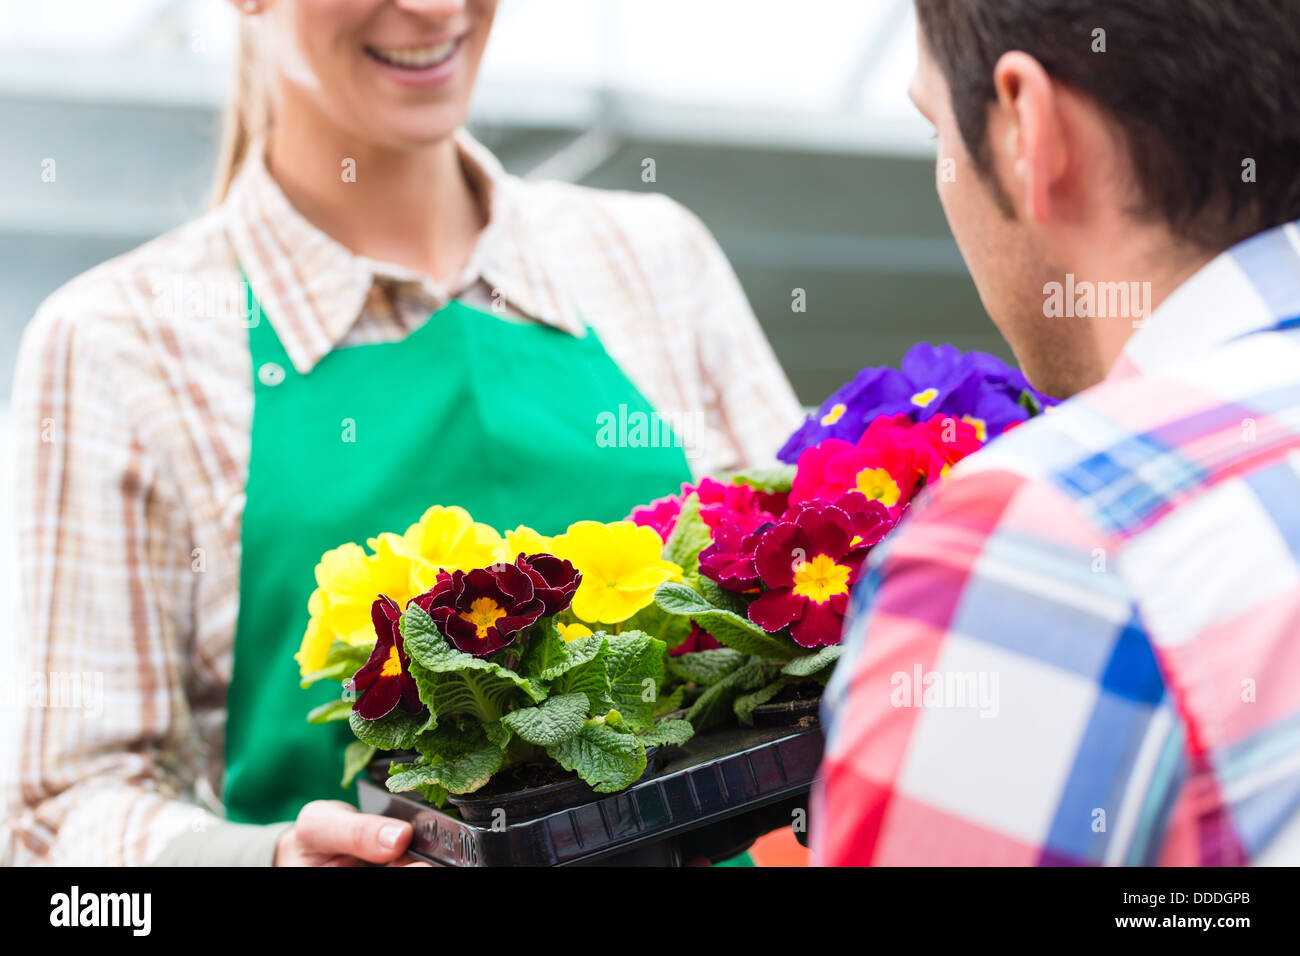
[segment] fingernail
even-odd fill
[[[404,829],[401,825],[395,824],[385,825],[379,832],[378,840],[381,847],[385,849],[391,849],[396,845]]]

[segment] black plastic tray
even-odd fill
[[[416,832],[409,851],[418,857],[446,866],[679,865],[701,856],[717,862],[744,851],[757,837],[791,823],[795,809],[807,807],[806,798],[822,755],[823,739],[820,727],[806,728],[726,729],[698,736],[668,756],[661,769],[621,792],[600,797],[584,804],[496,828],[464,822],[451,807],[440,811],[418,797],[392,793],[363,775],[358,784],[361,810],[408,820]]]

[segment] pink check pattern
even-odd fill
[[[856,595],[841,660],[826,695],[827,751],[811,814],[815,860],[823,864],[1124,865],[1222,865],[1300,861],[1300,231],[1294,223],[1255,237],[1220,255],[1183,285],[1139,327],[1108,379],[965,460],[874,554]]]

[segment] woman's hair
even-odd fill
[[[241,17],[231,92],[224,110],[220,151],[211,193],[212,203],[216,205],[224,201],[234,178],[245,160],[251,143],[265,136],[270,116],[270,97],[260,55],[257,48],[257,34],[248,19]]]

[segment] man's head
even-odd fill
[[[1300,53],[1300,0],[917,0],[920,59],[911,97],[938,131],[938,194],[984,303],[1036,387],[1064,397],[1094,383],[1107,372],[1141,315],[1142,297],[1131,298],[1125,315],[1097,307],[1116,283],[1147,283],[1156,303],[1214,255],[1250,235],[1300,217],[1300,87],[1295,80]],[[1070,304],[1062,317],[1047,288],[1080,288],[1087,282],[1099,295],[1090,316]]]

